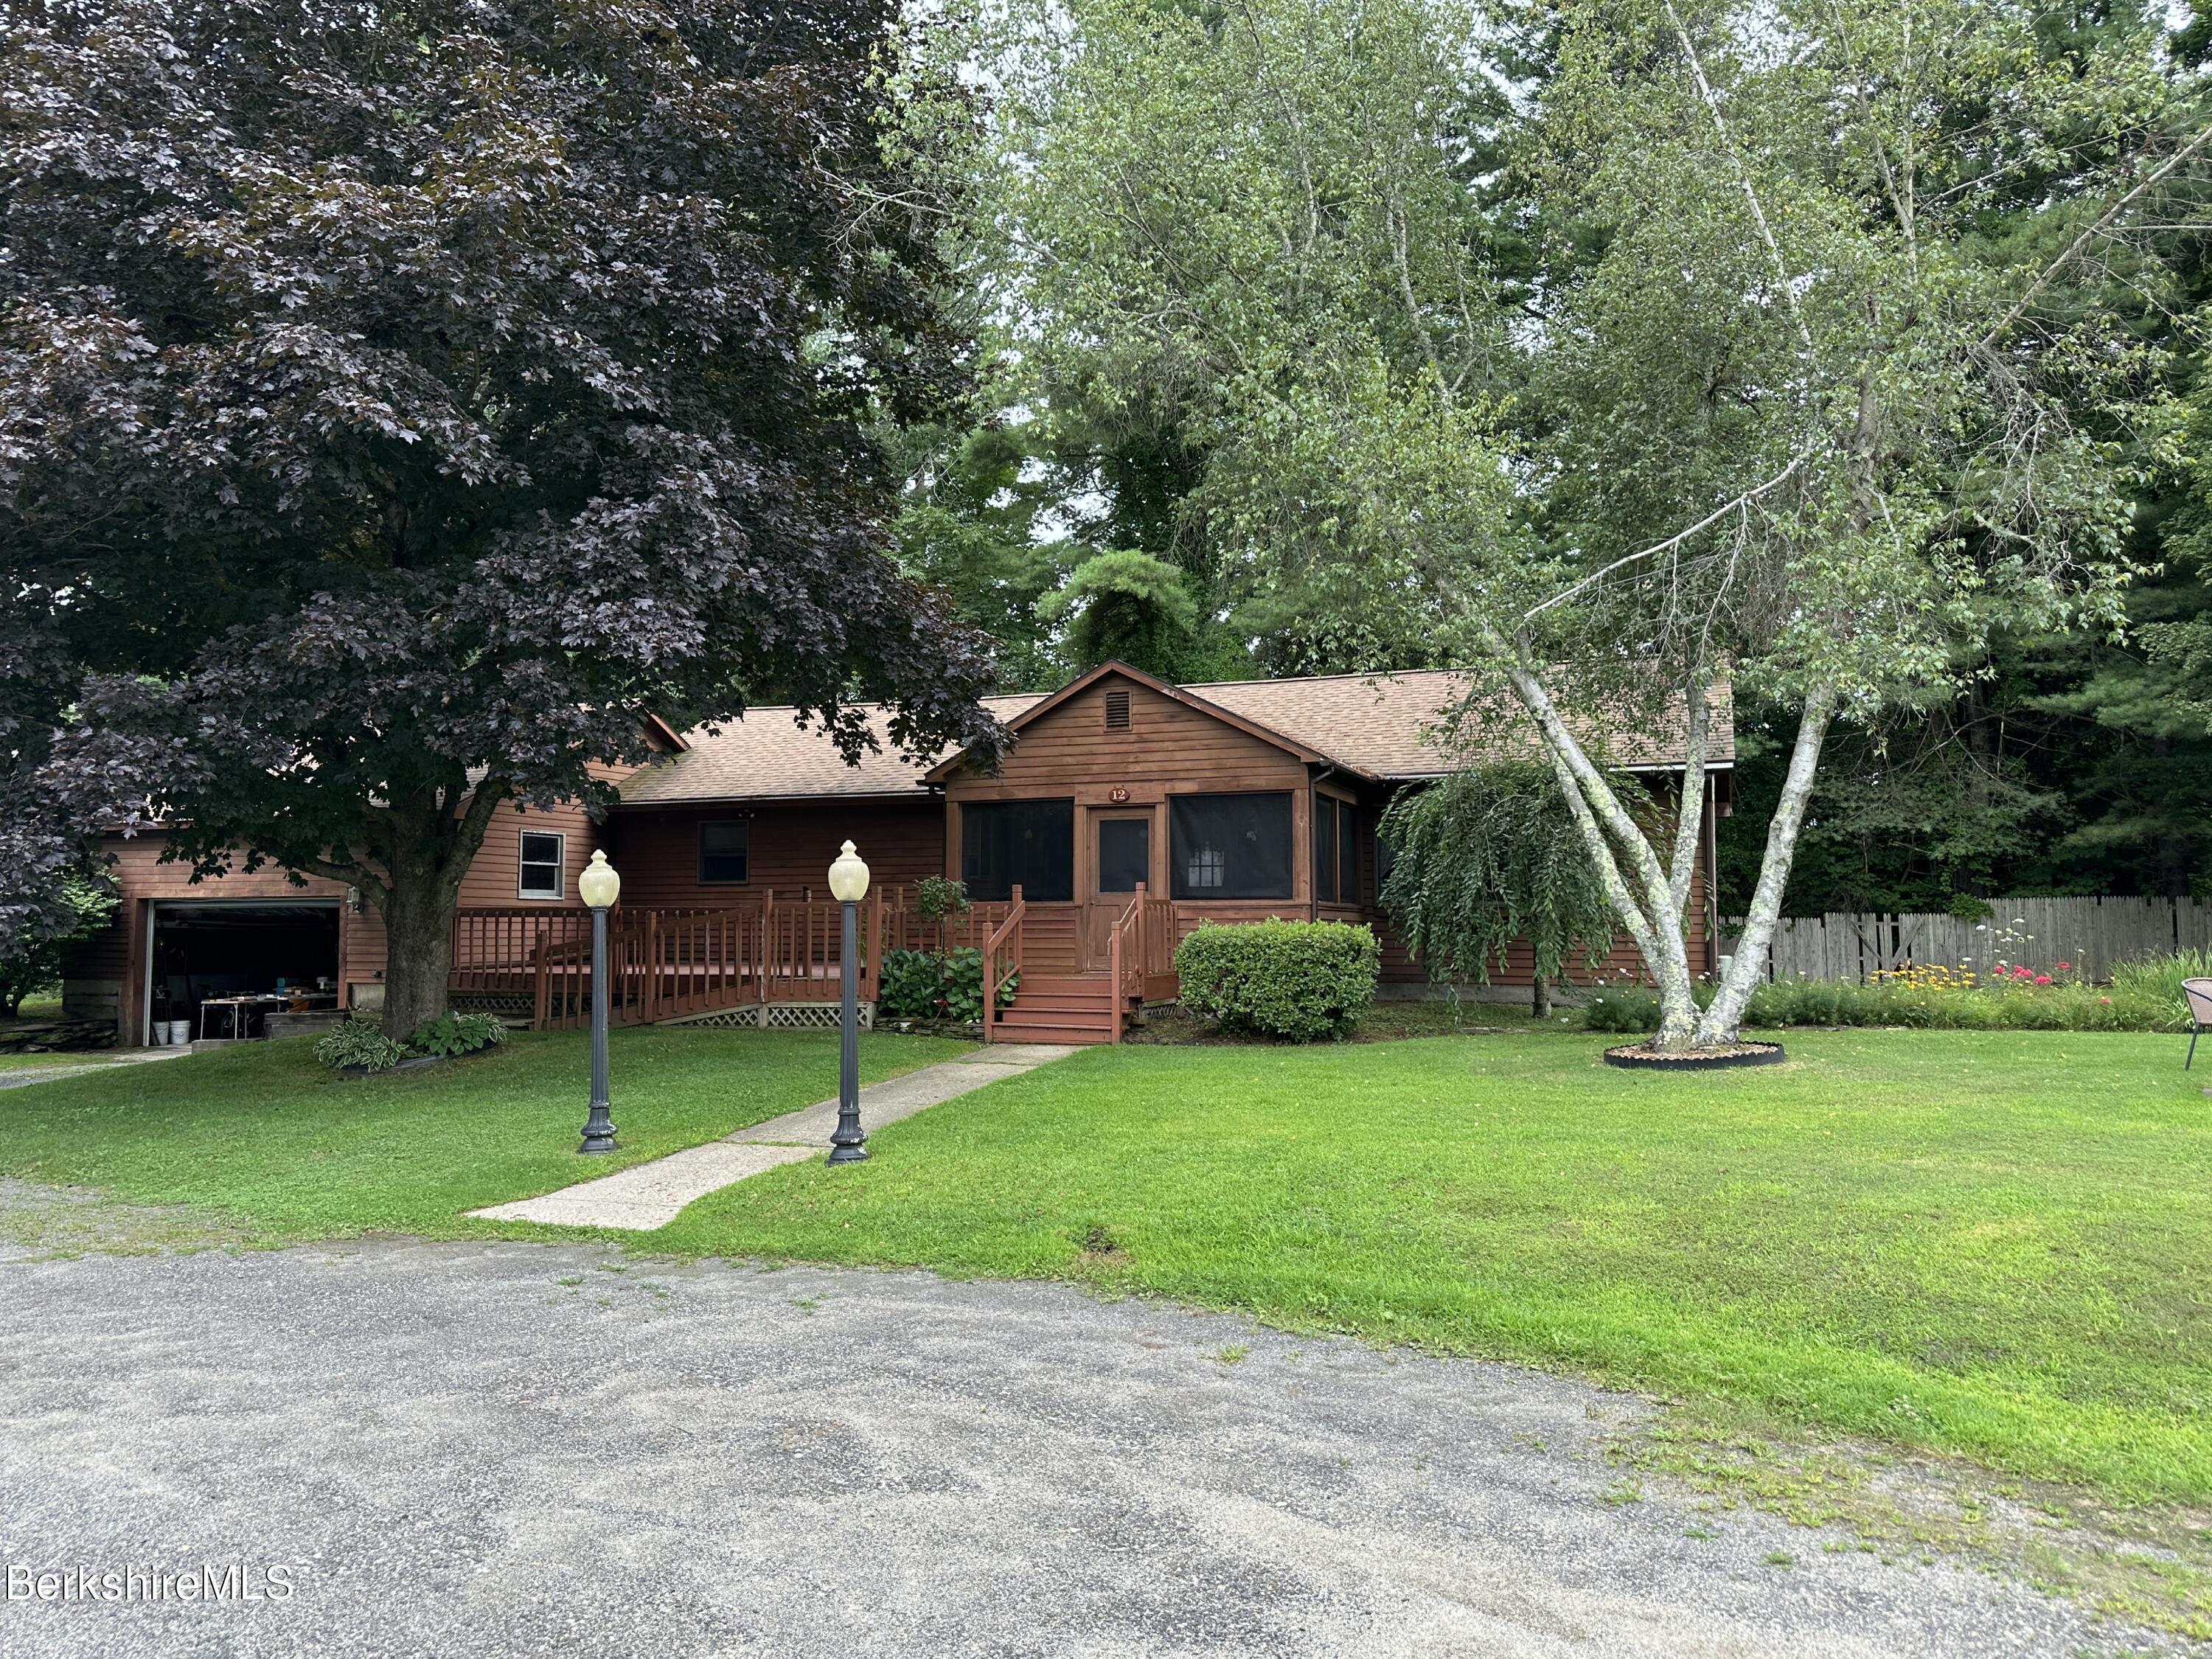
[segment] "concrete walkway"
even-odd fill
[[[533,1199],[471,1212],[480,1218],[649,1232],[666,1224],[695,1200],[769,1169],[825,1154],[839,1110],[834,1097],[735,1133],[726,1138]],[[869,1132],[1005,1078],[1018,1075],[1076,1052],[1064,1046],[1000,1044],[862,1088],[859,1097],[862,1126]]]
[[[9,1066],[8,1056],[0,1055],[0,1090],[21,1087],[122,1066],[183,1059],[191,1051],[186,1048],[160,1047],[114,1054],[109,1057],[76,1064],[40,1066]]]

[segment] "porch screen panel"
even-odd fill
[[[1292,794],[1287,793],[1176,796],[1170,801],[1172,896],[1180,899],[1287,899],[1292,896]]]
[[[1337,803],[1331,798],[1316,796],[1314,822],[1314,878],[1316,898],[1324,903],[1337,900]]]
[[[1012,885],[1020,884],[1028,901],[1068,902],[1073,896],[1073,801],[1062,799],[974,803],[962,806],[962,875],[972,899],[991,902],[1010,898]]]
[[[1339,866],[1339,896],[1341,902],[1354,905],[1361,899],[1357,815],[1353,806],[1340,804],[1338,843]]]

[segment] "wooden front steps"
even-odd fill
[[[1133,1008],[1116,1010],[1111,979],[1103,975],[1088,977],[1058,977],[1024,974],[1017,987],[1013,1004],[998,1012],[990,1038],[994,1042],[1085,1044],[1108,1043],[1116,1040],[1115,1019],[1121,1018],[1125,1030],[1138,1012]]]

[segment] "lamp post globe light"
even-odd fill
[[[827,875],[831,894],[842,904],[842,1003],[839,1116],[828,1162],[833,1165],[866,1159],[865,1136],[860,1123],[858,1093],[857,906],[868,892],[869,868],[857,854],[853,842],[847,839]]]
[[[590,1103],[579,1154],[605,1153],[617,1150],[616,1128],[610,1112],[607,1036],[610,996],[607,967],[606,917],[609,908],[617,902],[620,889],[619,873],[608,863],[605,850],[594,850],[589,865],[578,878],[578,895],[591,911],[592,932],[591,979],[592,1006]]]

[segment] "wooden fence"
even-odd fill
[[[2212,948],[2212,904],[2160,897],[1994,897],[1992,918],[1981,923],[1944,914],[1838,913],[1780,921],[1766,957],[1765,976],[1771,979],[1862,980],[1914,966],[1942,966],[1986,974],[2000,962],[2026,965],[2039,974],[2065,971],[2094,980],[2106,980],[2118,962],[2180,950]],[[1722,921],[1720,949],[1731,955],[1743,924],[1739,919]]]

